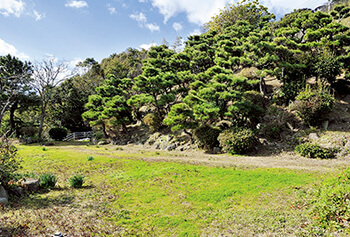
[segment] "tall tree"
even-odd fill
[[[47,58],[42,61],[34,64],[34,68],[32,77],[33,79],[33,87],[39,96],[40,98],[40,120],[39,131],[38,135],[42,139],[43,127],[47,113],[48,106],[52,101],[54,95],[54,91],[57,85],[69,77],[67,64],[63,62],[59,62],[53,58]]]
[[[31,94],[31,88],[30,84],[31,80],[32,67],[29,62],[23,62],[17,58],[10,55],[0,56],[0,102],[1,106],[0,111],[0,125],[4,115],[6,111],[10,111],[10,118],[11,132],[15,127],[14,114],[19,105],[19,104],[27,102],[26,98]]]

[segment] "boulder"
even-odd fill
[[[312,141],[317,140],[321,137],[316,133],[310,133],[309,135],[309,139]]]
[[[35,192],[39,190],[39,180],[31,178],[27,178],[25,182],[23,182],[23,186],[27,191],[31,192]]]
[[[0,204],[8,204],[8,193],[3,186],[0,185]]]

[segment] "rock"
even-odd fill
[[[4,205],[8,204],[8,193],[3,186],[0,185],[0,204],[6,204]]]
[[[168,152],[169,151],[173,151],[172,150],[176,149],[177,145],[178,144],[171,144],[171,145],[167,147]]]
[[[321,137],[316,133],[310,133],[309,135],[309,139],[313,141],[316,140],[317,140]]]
[[[31,178],[28,178],[24,183],[23,181],[23,186],[27,191],[31,192],[35,192],[39,190],[39,180]]]
[[[19,197],[23,196],[24,194],[24,189],[22,187],[18,187],[13,189],[12,188],[11,193]]]
[[[155,143],[154,146],[155,149],[160,149],[160,144],[159,143]]]
[[[350,140],[348,141],[347,142],[344,146],[345,149],[349,151],[350,151]]]
[[[324,121],[322,124],[323,131],[324,129],[325,131],[328,130],[329,122],[330,121]]]
[[[216,154],[217,154],[221,153],[221,149],[218,147],[214,147],[213,149],[213,153]]]
[[[106,141],[99,141],[97,145],[105,145],[110,144]]]

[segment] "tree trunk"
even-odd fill
[[[40,122],[39,131],[38,135],[39,139],[42,139],[43,126],[45,117],[45,107],[47,106],[43,106],[42,111],[41,109]]]
[[[18,107],[18,103],[17,101],[11,106],[10,111],[10,132],[11,134],[14,132],[16,125],[15,127],[14,114],[15,112]],[[17,130],[16,133],[17,135]]]
[[[265,97],[266,95],[266,83],[263,77],[260,77],[260,81],[259,86],[261,94]]]

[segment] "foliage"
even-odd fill
[[[41,174],[39,177],[39,183],[41,188],[46,189],[51,189],[55,187],[57,180],[56,176],[50,173],[44,173],[46,174]]]
[[[310,193],[310,203],[313,218],[318,226],[323,229],[334,230],[338,230],[343,229],[347,227],[347,222],[350,217],[350,188],[349,184],[350,180],[350,169],[345,169],[338,177],[329,179],[325,181],[317,188]]]
[[[67,135],[67,129],[62,127],[54,127],[49,130],[49,134],[51,138],[57,141],[62,141]]]
[[[12,178],[15,174],[15,173],[20,167],[20,161],[18,157],[17,156],[17,150],[15,146],[11,144],[11,142],[6,138],[1,136],[0,141],[0,185],[4,186],[6,188],[8,185],[8,183]]]
[[[292,106],[293,109],[297,111],[298,115],[303,119],[306,124],[314,126],[316,125],[320,125],[323,121],[327,119],[333,108],[335,99],[334,97],[327,88],[321,87],[316,89],[312,89],[308,85],[304,90],[300,92],[296,99],[295,103]]]
[[[309,143],[302,143],[304,144],[297,145],[295,148],[295,152],[302,156],[310,158],[314,158],[327,159],[335,158],[338,151],[338,149],[334,148],[324,148],[317,144]]]
[[[223,131],[218,137],[218,141],[220,142],[220,146],[222,147],[224,151],[226,151],[231,154],[245,154],[250,151],[255,147],[257,143],[257,139],[255,134],[251,129],[247,128],[234,128],[232,129]]]
[[[84,176],[81,175],[81,174],[77,174],[73,176],[69,179],[70,186],[74,188],[81,188],[83,186],[84,180]]]
[[[275,15],[270,13],[265,6],[261,5],[257,0],[244,0],[235,4],[230,4],[226,6],[224,10],[221,10],[219,14],[211,18],[213,19],[205,25],[206,28],[212,30],[220,30],[226,25],[232,25],[239,21],[246,21],[250,24],[256,27],[260,27],[265,23],[274,19]]]
[[[93,161],[94,159],[94,157],[92,156],[90,156],[86,159],[89,161]]]
[[[157,113],[149,113],[144,117],[143,121],[149,128],[151,132],[154,132],[158,130],[162,126],[162,122]]]
[[[32,66],[30,62],[23,62],[17,58],[10,55],[0,56],[0,126],[4,115],[7,110],[10,114],[10,126],[11,132],[17,129],[15,119],[15,112],[20,108],[27,108],[33,101],[35,96],[31,90],[32,88],[30,83],[31,83]]]
[[[194,137],[199,144],[199,146],[207,150],[212,150],[213,148],[218,146],[219,144],[217,139],[220,133],[220,130],[216,128],[214,128],[208,125],[203,125],[194,130]]]

